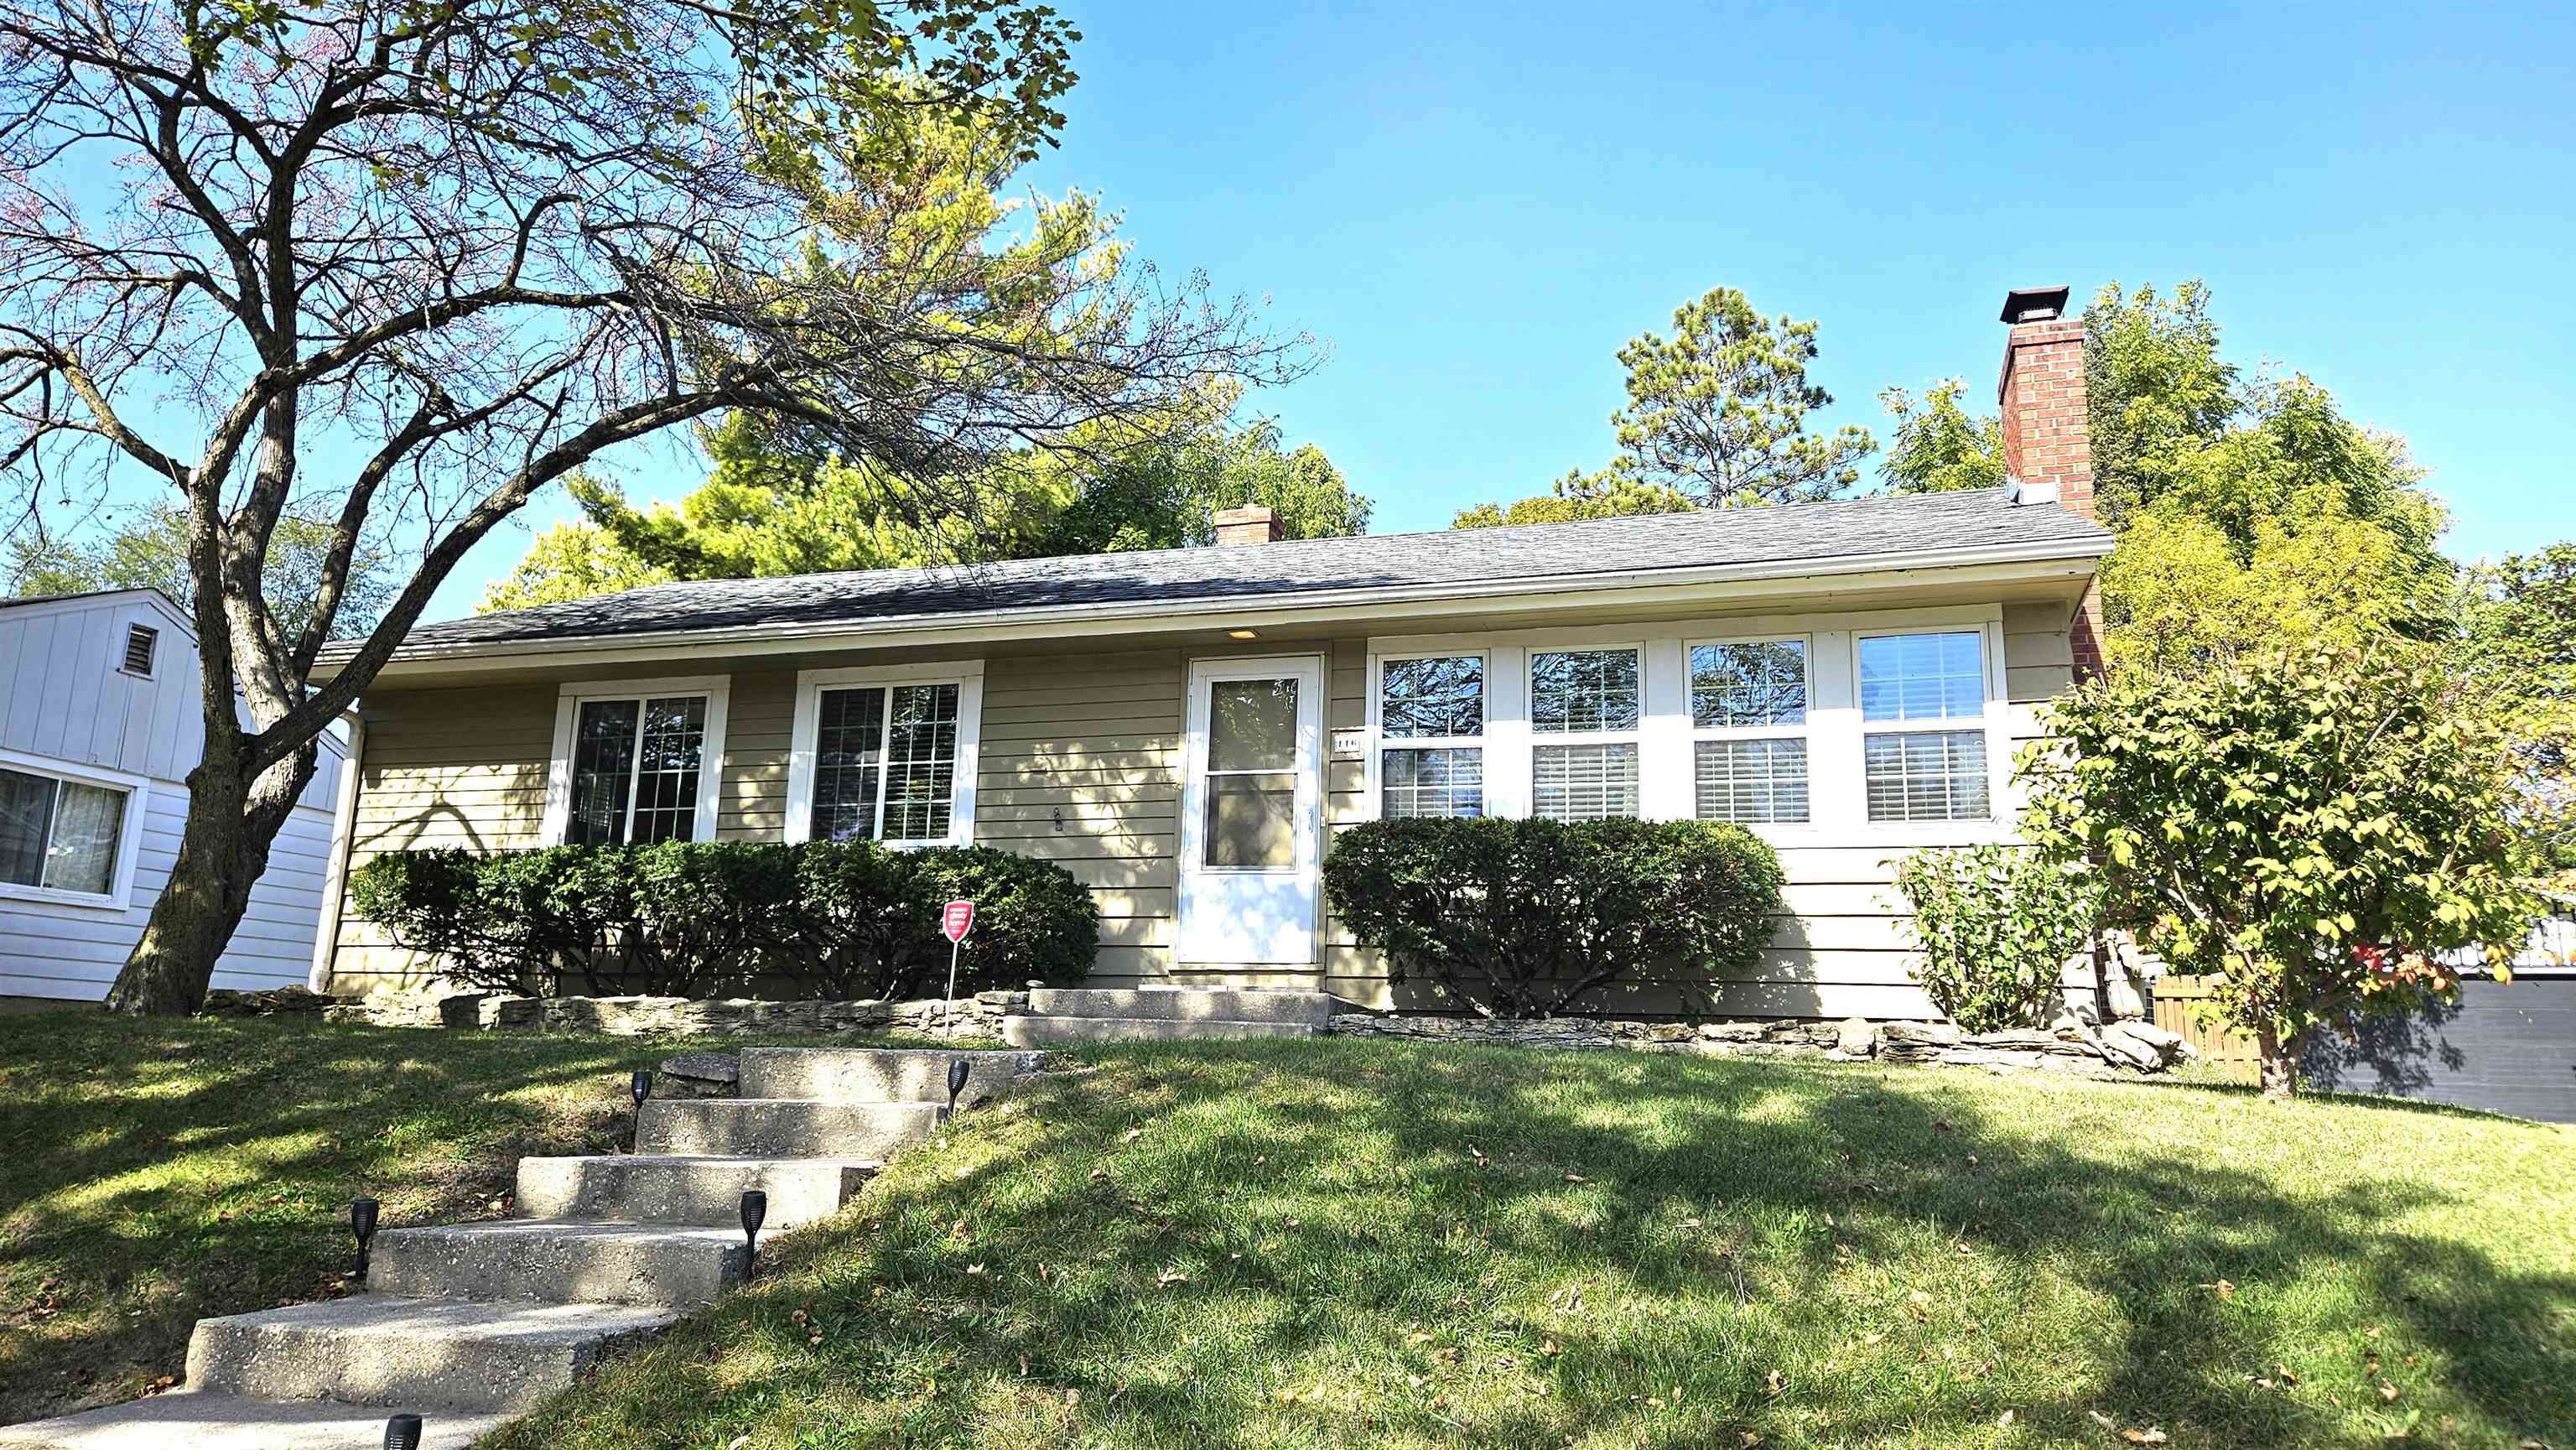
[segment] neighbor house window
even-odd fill
[[[883,667],[804,672],[800,675],[788,786],[786,837],[790,840],[876,840],[896,844],[963,843],[972,839],[976,737],[980,722],[981,664]]]
[[[1803,638],[1694,644],[1688,650],[1695,803],[1698,818],[1746,823],[1806,823],[1809,819],[1807,722],[1810,690],[1807,643]]]
[[[554,765],[557,784],[550,796],[550,839],[573,845],[640,844],[711,839],[714,831],[726,688],[722,680],[683,680],[567,685],[558,716]]]
[[[1636,648],[1534,651],[1529,662],[1529,717],[1532,736],[1532,814],[1561,821],[1639,815],[1639,727],[1641,712],[1641,658]]]
[[[102,897],[115,893],[130,789],[63,778],[13,767],[0,767],[0,885]]]
[[[1983,632],[1974,630],[1864,636],[1859,641],[1859,693],[1862,719],[1864,782],[1868,818],[1875,822],[1983,820],[1991,816],[1986,728],[1986,669]]]
[[[1483,757],[1486,704],[1486,662],[1482,654],[1389,658],[1381,663],[1378,701],[1380,738],[1380,812],[1383,817],[1480,817],[1485,814]]]

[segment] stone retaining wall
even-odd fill
[[[998,1037],[1002,1016],[1026,1011],[1026,992],[992,991],[947,1003],[940,1000],[828,1002],[745,999],[705,1000],[666,996],[537,998],[473,992],[434,999],[419,997],[374,997],[330,1006],[327,1020],[376,1025],[442,1027],[469,1030],[630,1035],[800,1035],[893,1030],[939,1033],[952,1017],[956,1036]]]
[[[1336,1035],[1496,1043],[1564,1050],[1619,1050],[1727,1057],[1781,1057],[1998,1068],[2041,1068],[2099,1075],[2161,1072],[2190,1058],[2193,1051],[2178,1035],[2142,1022],[2118,1021],[2098,1030],[2069,1017],[2050,1029],[2026,1029],[1971,1035],[1950,1024],[1895,1021],[1875,1024],[1856,1018],[1837,1023],[1806,1021],[1729,1022],[1698,1025],[1578,1018],[1511,1020],[1346,1013],[1332,1016],[1325,1032]]]

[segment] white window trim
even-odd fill
[[[729,675],[712,675],[572,682],[561,685],[553,733],[542,840],[548,846],[564,844],[568,832],[575,732],[580,704],[588,700],[644,699],[696,696],[706,700],[698,791],[691,840],[704,843],[716,839],[721,798],[730,687]],[[631,834],[632,809],[626,820]]]
[[[1644,712],[1640,730],[1640,811],[1645,819],[1689,819],[1697,813],[1687,644],[1804,637],[1808,640],[1809,822],[1744,824],[1756,835],[1784,849],[1830,847],[1877,851],[2012,840],[2011,748],[2014,710],[2006,701],[2001,602],[1972,604],[1711,617],[1704,615],[1621,625],[1371,637],[1368,650],[1375,659],[1483,653],[1487,658],[1486,811],[1493,817],[1526,817],[1531,810],[1531,748],[1543,740],[1528,728],[1526,695],[1529,653],[1575,648],[1635,648],[1643,638]],[[1867,820],[1857,684],[1858,638],[1863,634],[1948,633],[1982,631],[1986,681],[1984,712],[1994,818],[1974,821],[1874,822]],[[1368,747],[1372,763],[1383,745],[1375,716],[1375,672],[1373,668]],[[1377,813],[1373,763],[1369,811]],[[1580,737],[1549,735],[1546,743]]]
[[[1651,758],[1666,753],[1649,745],[1668,745],[1669,724],[1657,727],[1653,681],[1657,673],[1653,641],[1632,634],[1624,638],[1600,639],[1539,635],[1525,642],[1518,668],[1526,740],[1515,763],[1521,787],[1522,816],[1535,814],[1535,755],[1541,747],[1631,744],[1637,748],[1639,769],[1639,819],[1656,819],[1670,813],[1652,800]],[[1638,661],[1638,723],[1627,730],[1539,731],[1534,723],[1535,656],[1550,653],[1611,653],[1633,651]]]
[[[981,707],[985,667],[979,659],[935,663],[806,670],[798,672],[782,838],[791,844],[809,840],[819,738],[820,697],[826,690],[920,684],[957,684],[958,714],[949,835],[936,839],[887,840],[879,843],[896,848],[972,844],[980,741]],[[879,799],[882,820],[883,788],[881,780]]]
[[[1813,633],[1784,631],[1756,634],[1726,634],[1686,637],[1681,644],[1682,705],[1690,739],[1689,816],[1697,818],[1697,742],[1769,739],[1796,739],[1807,743],[1808,771],[1808,809],[1806,821],[1736,823],[1794,829],[1811,827],[1817,816],[1813,782],[1818,764],[1818,753],[1812,739],[1817,714],[1816,643]],[[1691,652],[1700,646],[1800,643],[1804,705],[1801,723],[1728,726],[1702,726],[1697,722],[1691,664]]]
[[[1963,624],[1853,630],[1850,643],[1851,713],[1856,729],[1851,757],[1853,778],[1860,785],[1862,823],[1874,831],[1899,833],[1935,828],[1999,828],[2005,825],[2010,777],[2011,736],[2000,620],[1976,628]],[[1988,796],[1987,816],[1943,821],[1871,821],[1866,816],[1865,736],[1900,733],[1974,733],[1984,733]],[[1861,649],[1866,639],[1962,633],[1979,633],[1983,694],[1978,717],[1950,716],[1871,721],[1864,718],[1860,699]]]
[[[1369,746],[1365,757],[1366,819],[1381,819],[1384,787],[1382,757],[1387,750],[1475,749],[1479,752],[1485,813],[1492,814],[1491,781],[1494,759],[1491,749],[1496,722],[1494,703],[1497,685],[1493,651],[1474,647],[1451,650],[1413,650],[1369,655],[1365,723]],[[1384,668],[1390,663],[1433,658],[1476,658],[1482,663],[1482,688],[1479,700],[1483,733],[1474,736],[1388,737],[1383,732],[1382,696]]]
[[[0,882],[0,898],[119,913],[129,908],[143,826],[150,798],[150,783],[145,777],[29,753],[0,749],[0,767],[63,781],[122,791],[125,799],[113,879],[108,892],[101,894]]]

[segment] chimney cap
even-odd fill
[[[2053,320],[2063,316],[2071,290],[2067,285],[2012,289],[2008,291],[1999,320],[2009,324]]]

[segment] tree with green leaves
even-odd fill
[[[1973,418],[1961,404],[1965,381],[1953,377],[1927,387],[1919,400],[1904,388],[1888,388],[1880,394],[1881,403],[1896,421],[1894,435],[1879,466],[1885,491],[1892,494],[1939,492],[1998,486],[2005,478],[2000,419],[1993,414]]]
[[[1667,485],[1644,483],[1615,466],[1593,473],[1570,472],[1554,484],[1551,493],[1518,500],[1508,507],[1490,502],[1457,512],[1450,527],[1459,529],[1528,524],[1572,522],[1617,517],[1688,512],[1699,507],[1690,497]]]
[[[318,738],[368,687],[459,559],[541,490],[621,444],[741,412],[761,417],[799,453],[870,459],[921,516],[982,519],[991,459],[1096,422],[1156,410],[1214,376],[1275,373],[1280,346],[1253,333],[1243,309],[1100,264],[1111,243],[1087,198],[1039,201],[1004,225],[911,158],[925,148],[973,147],[995,167],[1035,154],[1060,127],[1074,31],[1051,7],[1019,0],[750,0],[316,0],[299,6],[0,0],[0,474],[25,492],[6,517],[57,507],[73,485],[149,492],[186,512],[206,741],[173,874],[108,1001],[118,1012],[192,1012],[317,761]],[[421,547],[373,629],[328,656],[366,543],[399,536]],[[287,515],[309,507],[330,526],[320,577],[287,609],[269,590],[268,561]]]
[[[18,596],[148,588],[157,589],[194,616],[197,586],[189,565],[189,527],[184,509],[158,504],[100,538],[66,539],[30,533],[10,542],[6,592]],[[331,520],[292,511],[280,518],[263,565],[262,588],[274,601],[280,627],[298,636],[311,626],[336,539]],[[349,563],[339,607],[328,631],[332,638],[355,637],[372,627],[393,593],[389,558],[383,549],[363,541]]]
[[[2541,860],[2532,838],[2512,827],[2521,778],[2510,739],[2484,690],[2431,646],[2383,641],[2361,648],[2278,648],[2185,673],[2138,666],[2086,683],[2051,705],[2050,734],[2019,762],[2033,788],[2022,832],[2047,858],[2073,870],[2098,870],[2109,924],[2130,927],[2175,970],[2217,977],[2216,1010],[2259,1043],[2265,1092],[2290,1095],[2309,1039],[2358,1013],[2407,1012],[2456,989],[2455,953],[2466,951],[2503,977],[2545,906],[2535,889]]]
[[[1648,330],[1619,348],[1628,402],[1611,417],[1620,453],[1610,466],[1595,474],[1568,474],[1550,495],[1463,510],[1458,527],[1676,511],[1673,500],[1703,508],[1827,499],[1859,480],[1859,462],[1877,447],[1868,430],[1848,425],[1827,436],[1809,432],[1808,416],[1834,399],[1808,378],[1808,365],[1818,356],[1818,322],[1764,317],[1736,288],[1718,287],[1676,309],[1669,338]]]
[[[2467,570],[2461,608],[2461,651],[2466,667],[2495,693],[2525,766],[2525,799],[2516,816],[2542,844],[2562,890],[2576,892],[2576,542],[2560,542],[2528,554],[2509,555]]]
[[[2150,285],[2126,292],[2116,281],[2099,289],[2086,312],[2086,384],[2097,506],[2106,522],[2118,528],[2130,512],[2157,500],[2169,473],[2220,441],[2243,410],[2238,369],[2219,358],[2220,331],[2209,310],[2211,294],[2197,279],[2183,282],[2167,297]]]
[[[715,468],[708,482],[677,503],[635,506],[614,488],[577,478],[571,488],[585,515],[541,534],[512,574],[488,587],[480,610],[522,608],[678,579],[766,577],[825,571],[989,562],[1004,559],[1212,544],[1215,511],[1254,504],[1272,507],[1289,539],[1364,533],[1371,507],[1313,443],[1286,449],[1275,421],[1232,422],[1240,388],[1224,382],[1159,415],[1077,432],[1045,449],[1026,450],[996,462],[982,520],[927,518],[897,506],[904,482],[834,457],[801,460],[769,450],[749,418],[730,419],[707,437]]]

